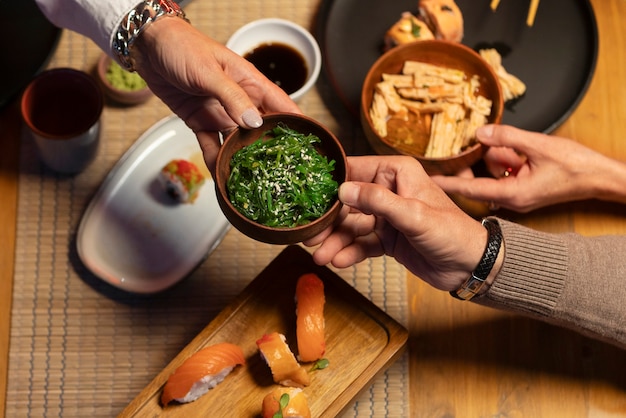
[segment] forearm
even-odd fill
[[[54,24],[60,27],[72,30],[86,36],[91,39],[107,54],[111,54],[111,36],[121,21],[125,13],[138,4],[139,0],[36,0],[39,7],[47,18]]]
[[[538,232],[524,227],[500,220],[506,245],[504,261],[498,274],[488,291],[472,300],[483,305],[523,313],[542,320],[575,330],[582,333],[626,348],[626,308],[623,302],[626,298],[626,287],[623,282],[626,275],[626,262],[623,256],[626,252],[626,236],[610,236],[587,238],[573,234],[550,234]]]

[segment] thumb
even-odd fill
[[[356,182],[347,182],[342,184],[339,190],[339,198],[345,205],[358,210],[366,214],[371,215],[385,219],[400,231],[409,231],[415,224],[407,214],[414,213],[416,209],[410,207],[409,200],[401,197],[391,191],[385,187],[377,184]]]
[[[215,94],[217,98],[230,118],[239,126],[249,129],[259,128],[263,122],[261,114],[244,89],[235,82],[227,79],[225,80],[220,80],[215,88]]]
[[[492,124],[479,127],[476,131],[476,136],[479,141],[485,145],[492,147],[505,147],[513,149],[524,154],[531,152],[537,147],[538,141],[544,140],[545,136],[540,133],[532,132],[506,125],[497,125]]]

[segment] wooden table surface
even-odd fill
[[[626,416],[626,352],[543,323],[452,299],[445,293],[434,290],[415,278],[409,276],[407,294],[411,307],[410,330],[410,385],[411,415],[417,417],[471,416],[544,417],[609,417]],[[575,112],[554,134],[572,138],[592,148],[621,160],[626,160],[626,28],[626,0],[592,0],[600,32],[600,49],[595,76],[585,97]],[[0,223],[0,383],[0,411],[4,417],[6,393],[17,212],[19,136],[21,124],[17,105],[11,105],[0,111]],[[590,201],[545,208],[526,215],[507,213],[501,215],[531,227],[550,232],[576,232],[585,235],[626,234],[626,218],[623,206]]]

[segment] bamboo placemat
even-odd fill
[[[232,228],[222,242],[192,275],[170,290],[151,297],[130,295],[106,285],[82,266],[75,249],[75,233],[84,209],[106,175],[120,157],[145,130],[171,113],[156,97],[144,105],[124,108],[108,102],[104,110],[101,145],[97,159],[87,170],[76,176],[58,175],[46,169],[39,161],[34,146],[27,136],[23,136],[21,152],[16,253],[6,413],[6,417],[111,417],[117,415],[165,365],[285,247],[257,243]],[[241,25],[260,17],[283,17],[310,28],[318,1],[256,0],[196,0],[185,7],[193,25],[222,43]],[[390,258],[384,257],[363,262],[353,268],[336,272],[398,321],[407,324],[406,275],[403,267]],[[408,417],[408,356],[404,355],[354,402],[346,417]],[[358,126],[338,103],[329,110],[321,98],[330,88],[320,81],[317,90],[308,94],[300,104],[305,113],[323,122],[342,138],[349,153],[356,154],[366,148]],[[75,33],[65,31],[49,67],[64,66],[93,71],[100,52],[91,41]]]

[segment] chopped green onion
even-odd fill
[[[283,418],[283,411],[287,406],[289,402],[290,398],[289,394],[287,393],[283,393],[285,394],[282,394],[279,400],[279,409],[273,416],[273,418]]]
[[[412,34],[415,38],[419,38],[421,34],[421,27],[418,25],[413,21],[411,21],[411,30]]]
[[[311,367],[310,371],[312,371],[324,369],[328,367],[329,365],[329,360],[325,358],[322,358],[315,362],[313,366]]]

